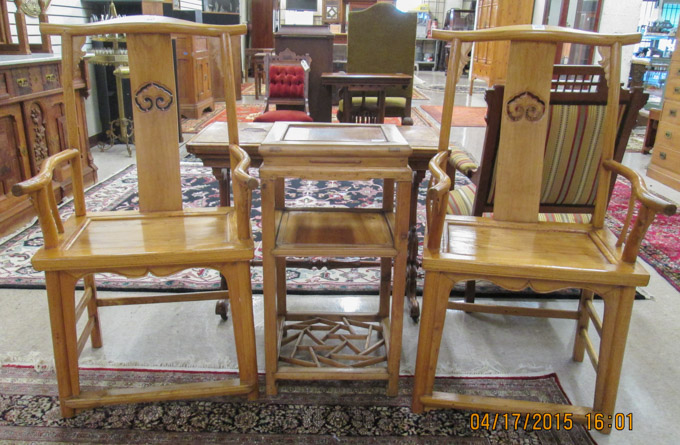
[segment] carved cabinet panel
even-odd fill
[[[4,234],[13,227],[33,216],[33,208],[26,196],[16,198],[11,193],[12,185],[37,174],[46,158],[68,148],[65,120],[65,113],[61,83],[61,64],[59,59],[47,62],[26,64],[6,67],[0,65],[0,235]],[[86,131],[82,131],[78,147],[81,151],[84,176],[87,183],[96,182],[96,169],[89,151]],[[57,200],[61,200],[71,189],[70,167],[66,164],[55,170],[53,186]],[[84,97],[87,93],[87,82],[85,76],[78,76],[74,81],[77,97],[79,128],[86,129],[87,125],[84,111]]]
[[[207,37],[187,36],[176,36],[177,74],[180,114],[189,118],[199,118],[204,110],[214,108],[214,101],[212,92],[211,63]]]

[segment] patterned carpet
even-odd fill
[[[381,201],[381,188],[379,182],[311,181],[293,180],[287,182],[286,197],[288,205],[312,207],[319,206],[358,207],[372,207]],[[288,288],[290,293],[377,293],[380,274],[377,268],[312,269],[288,268]],[[14,288],[44,288],[44,275],[35,271],[30,264],[30,258],[43,242],[37,223],[4,240],[0,247],[0,286]],[[657,216],[642,244],[641,257],[651,265],[676,288],[680,291],[680,234],[677,229],[680,225],[680,214],[672,217]],[[123,277],[106,274],[97,275],[98,286],[102,289],[150,289],[165,290],[216,289],[219,285],[216,271],[196,269],[161,279],[149,276],[131,281]],[[136,208],[136,169],[131,166],[88,190],[86,198],[89,210],[120,210]],[[185,206],[204,207],[217,205],[219,195],[216,182],[209,169],[196,164],[182,164],[182,177]],[[628,185],[619,179],[615,188],[609,211],[608,226],[618,233],[624,220],[629,193]],[[260,203],[259,190],[254,190],[252,218],[256,243],[256,260],[260,255]],[[418,231],[421,242],[424,229],[424,201],[427,179],[421,185],[419,193]],[[262,268],[257,266],[252,268],[253,289],[258,293],[262,287]],[[494,297],[500,292],[495,286],[481,284],[478,293]],[[64,215],[72,212],[72,204],[68,202],[62,206]],[[467,179],[459,175],[456,179],[458,185],[464,184]],[[422,290],[422,275],[417,286]],[[462,283],[456,290],[462,293]],[[258,174],[253,168],[251,174]]]
[[[215,398],[201,400],[115,406],[86,411],[70,419],[60,419],[55,378],[52,372],[36,372],[33,368],[3,367],[0,371],[0,442],[18,441],[48,443],[134,443],[155,444],[159,443],[282,444],[305,443],[332,444],[520,444],[594,444],[584,427],[575,424],[569,429],[514,428],[513,424],[492,429],[470,427],[472,413],[458,410],[434,410],[421,415],[410,412],[412,378],[401,378],[399,396],[393,397],[384,396],[384,382],[311,382],[282,384],[278,397],[262,397],[252,403],[236,398]],[[555,403],[569,403],[555,374],[526,378],[443,378],[435,380],[435,390],[509,397]],[[137,387],[152,384],[185,383],[221,379],[224,374],[217,373],[104,370],[80,370],[84,389],[107,387]]]

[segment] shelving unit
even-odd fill
[[[439,48],[442,42],[438,40],[429,38],[416,38],[416,49],[415,62],[417,65],[419,70],[424,66],[432,67],[431,68],[433,72],[436,68],[440,52]],[[427,60],[425,57],[426,54],[431,54],[432,60]]]

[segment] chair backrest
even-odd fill
[[[178,102],[171,38],[173,34],[196,35],[216,37],[221,40],[222,73],[233,73],[232,60],[231,36],[246,33],[245,25],[220,26],[199,24],[160,16],[146,15],[142,16],[131,16],[89,24],[77,25],[64,25],[42,24],[41,29],[44,33],[62,36],[62,70],[68,139],[71,146],[78,146],[79,133],[87,129],[77,127],[77,110],[74,90],[70,87],[86,36],[118,34],[126,34],[129,63],[139,191],[139,207],[141,213],[162,212],[182,210],[182,198],[180,177],[177,108]],[[230,145],[238,145],[238,135],[233,76],[225,74],[225,96]],[[232,156],[232,168],[236,169],[241,160]],[[242,193],[241,187],[234,187],[235,195]],[[244,197],[234,196],[236,202]]]
[[[390,3],[379,2],[365,10],[349,12],[348,24],[347,73],[399,73],[413,75],[414,70],[417,17],[415,13],[404,13],[400,11]],[[386,89],[386,97],[404,97],[410,100],[412,96],[413,82],[405,89],[398,87]]]
[[[556,65],[553,70],[550,103],[547,114],[549,123],[545,147],[539,212],[544,213],[593,213],[597,183],[597,172],[602,153],[603,124],[606,108],[608,92],[603,68],[599,66]],[[487,128],[480,166],[472,178],[477,187],[472,213],[475,217],[494,210],[495,174],[503,106],[504,86],[495,86],[487,90],[485,97],[487,104]],[[622,160],[628,140],[639,111],[646,102],[648,95],[638,88],[629,91],[622,88],[620,92],[620,103],[616,139],[613,159],[618,162]],[[609,191],[610,196],[615,180],[613,175]]]
[[[304,105],[305,112],[309,113],[308,100],[309,70],[312,60],[308,53],[301,57],[288,48],[278,54],[266,54],[265,59],[266,87],[266,106],[265,111],[269,111],[269,106],[274,104],[291,105]],[[303,61],[306,63],[307,67],[303,67]]]
[[[608,88],[606,105],[603,123],[601,156],[596,171],[598,183],[595,193],[593,217],[591,223],[596,228],[603,227],[610,185],[611,173],[602,166],[603,162],[613,160],[619,117],[619,89],[621,49],[623,45],[637,43],[640,39],[640,34],[610,35],[553,27],[525,25],[518,25],[471,31],[433,31],[433,37],[451,41],[451,54],[445,92],[442,122],[449,122],[452,116],[456,84],[459,76],[463,43],[482,41],[510,41],[507,76],[504,90],[500,124],[498,151],[496,162],[493,218],[499,221],[537,223],[540,205],[545,159],[545,142],[548,138],[551,91],[553,80],[553,63],[558,43],[573,43],[597,46],[603,58],[604,76],[608,85],[615,84],[615,88]],[[446,124],[441,126],[439,148],[443,150],[448,148],[450,130]],[[594,159],[588,162],[598,162]]]

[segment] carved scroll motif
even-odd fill
[[[42,109],[37,103],[32,103],[30,110],[30,117],[33,124],[33,131],[34,135],[33,146],[34,157],[36,169],[41,162],[49,156],[49,152],[46,137],[46,129]]]
[[[464,70],[464,68],[470,60],[472,46],[472,42],[463,42],[461,45],[461,53],[459,65],[456,73],[456,77],[455,81],[458,82]]]
[[[601,58],[599,62],[598,62],[603,68],[607,82],[609,85],[610,76],[611,54],[611,47],[604,47],[600,46],[596,48]]]
[[[140,87],[135,94],[135,102],[139,110],[143,112],[148,112],[153,110],[154,106],[161,111],[165,111],[169,109],[174,100],[172,91],[164,86],[154,82],[149,82]]]
[[[530,92],[526,91],[517,95],[508,101],[507,106],[507,114],[511,121],[516,122],[521,120],[524,118],[531,122],[539,121],[544,115],[546,106],[543,100]]]

